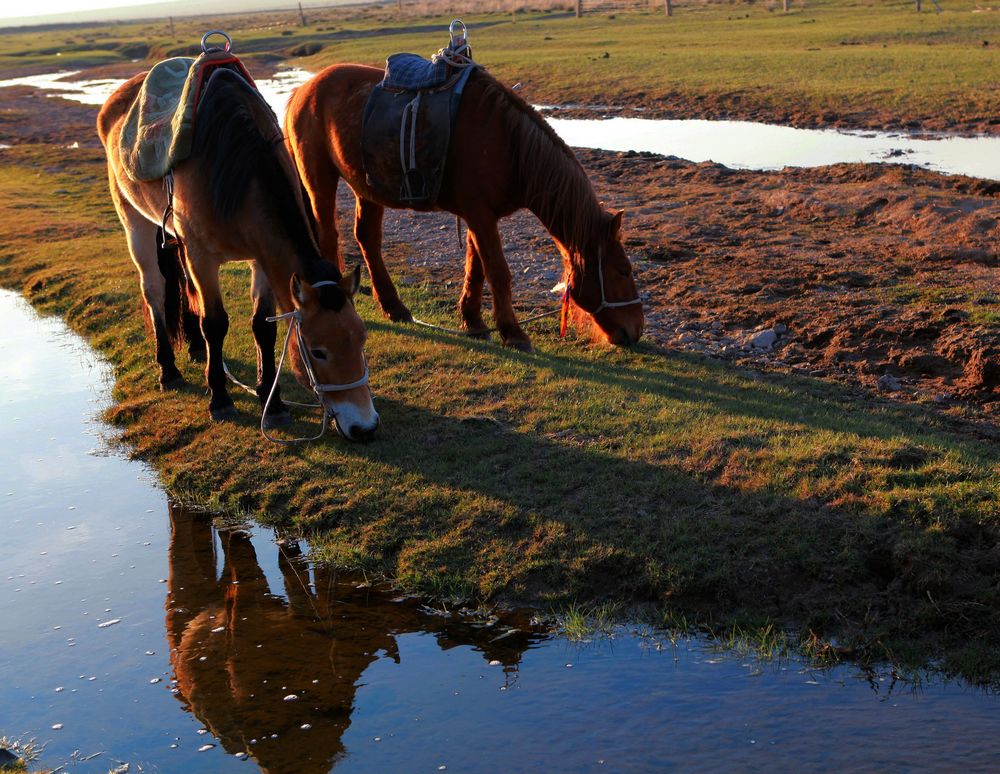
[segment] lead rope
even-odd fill
[[[280,445],[292,445],[319,440],[325,433],[328,421],[325,411],[321,411],[321,424],[319,433],[314,436],[290,439],[279,439],[269,435],[265,426],[265,419],[277,388],[279,376],[281,372],[293,329],[297,329],[300,318],[299,313],[296,309],[291,312],[266,318],[270,322],[276,322],[281,319],[290,318],[280,358],[275,370],[275,377],[262,411],[260,427],[263,437],[270,442]],[[315,383],[311,367],[306,367],[311,381]],[[317,392],[318,408],[323,408],[321,397]],[[302,361],[307,363],[308,353],[303,353]],[[365,374],[367,377],[367,365]]]

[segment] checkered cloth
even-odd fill
[[[385,70],[385,75],[382,83],[385,88],[417,91],[442,86],[447,80],[449,76],[449,66],[447,62],[440,60],[433,62],[413,53],[396,53],[387,58]]]

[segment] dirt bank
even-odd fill
[[[647,304],[647,335],[657,343],[766,370],[785,370],[842,381],[895,400],[925,401],[937,408],[986,421],[978,430],[993,437],[1000,414],[1000,297],[997,290],[1000,183],[937,174],[912,167],[881,165],[848,165],[774,172],[752,172],[649,155],[577,150],[600,195],[610,208],[625,208],[627,241]],[[387,216],[388,254],[405,263],[396,270],[402,285],[425,276],[460,288],[462,259],[451,216],[396,213]],[[534,217],[522,212],[501,225],[515,283],[516,298],[525,311],[554,307],[557,302],[550,289],[561,278],[558,256]],[[349,194],[344,191],[342,212],[351,212]],[[356,247],[351,242],[348,255],[359,261]],[[345,219],[341,233],[351,234],[351,223]]]
[[[758,173],[652,155],[577,150],[606,206],[625,209],[627,240],[647,303],[647,336],[658,343],[767,370],[786,370],[843,381],[894,400],[924,401],[938,409],[984,421],[978,431],[995,437],[1000,416],[1000,293],[996,286],[1000,238],[1000,183],[940,174],[899,165],[848,165]],[[446,214],[387,213],[387,253],[405,297],[405,285],[428,278],[460,288],[464,249],[458,245],[453,218]],[[93,125],[96,108],[45,96],[43,92],[25,87],[4,90],[0,127],[3,142],[98,145]],[[557,304],[551,290],[561,277],[560,259],[544,231],[532,215],[520,212],[501,225],[520,307],[538,312]],[[342,234],[352,234],[352,196],[342,188]],[[347,239],[348,259],[361,260],[355,244]]]

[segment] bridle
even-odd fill
[[[634,299],[623,301],[611,302],[607,301],[603,273],[603,266],[604,248],[603,244],[598,247],[598,275],[601,303],[595,310],[591,311],[586,310],[591,316],[595,316],[603,310],[613,308],[619,308],[641,303],[641,299],[638,294]],[[563,297],[560,324],[560,338],[565,336],[568,322],[570,295],[572,288],[572,283],[567,281]]]
[[[267,322],[276,322],[280,320],[288,320],[288,328],[280,357],[275,372],[275,378],[262,411],[261,431],[265,438],[275,443],[287,445],[302,442],[318,440],[324,435],[327,424],[327,412],[323,412],[321,419],[321,427],[319,433],[312,437],[287,440],[274,438],[268,435],[265,426],[265,419],[278,385],[278,377],[281,371],[291,337],[294,331],[301,358],[313,392],[317,398],[319,408],[324,408],[323,393],[346,391],[367,385],[369,381],[369,368],[363,352],[364,372],[360,378],[352,382],[335,384],[318,382],[315,373],[310,353],[301,330],[302,316],[298,308],[286,313],[267,317]],[[324,280],[313,284],[313,288],[338,284],[334,281]],[[334,417],[336,413],[330,412]]]

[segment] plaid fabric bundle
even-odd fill
[[[396,53],[387,58],[385,70],[385,75],[382,83],[385,88],[416,91],[435,88],[443,85],[449,77],[449,65],[443,59],[432,62],[414,53]]]

